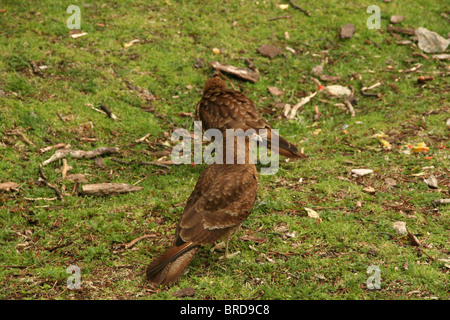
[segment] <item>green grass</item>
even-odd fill
[[[449,270],[441,260],[450,258],[449,206],[433,207],[433,199],[449,198],[449,131],[444,124],[449,115],[448,63],[411,54],[420,51],[415,45],[396,45],[397,39],[386,31],[391,14],[405,15],[402,27],[414,28],[422,26],[447,37],[448,23],[440,13],[446,11],[445,1],[376,1],[381,10],[381,30],[367,29],[367,1],[326,1],[303,3],[311,18],[292,8],[281,10],[277,5],[288,1],[96,1],[89,3],[74,1],[81,9],[83,38],[72,39],[66,26],[68,2],[44,1],[2,1],[0,17],[0,182],[19,182],[19,192],[0,191],[0,299],[176,299],[172,294],[180,288],[193,287],[196,291],[192,299],[449,299]],[[153,153],[166,149],[174,128],[194,129],[192,119],[180,113],[193,113],[205,82],[212,70],[208,63],[214,60],[244,68],[248,57],[260,71],[260,80],[254,84],[231,78],[233,85],[247,94],[280,133],[311,156],[307,161],[285,162],[282,157],[277,175],[260,176],[259,193],[253,212],[231,242],[231,250],[242,253],[229,261],[218,260],[223,252],[201,249],[185,275],[170,289],[155,288],[145,281],[144,270],[149,261],[170,245],[179,214],[205,165],[179,165],[165,169],[151,166],[123,165],[104,157],[104,168],[95,165],[93,160],[67,159],[73,173],[84,173],[91,182],[114,182],[137,183],[145,189],[138,192],[106,198],[77,196],[73,182],[61,179],[61,161],[43,167],[49,180],[65,192],[65,201],[31,201],[24,198],[54,198],[55,192],[39,183],[38,164],[50,157],[53,151],[41,154],[38,149],[63,142],[75,149],[89,150],[102,146],[119,146],[122,160],[150,161],[159,158]],[[287,120],[274,105],[279,102],[294,104],[318,88],[310,78],[312,68],[327,58],[323,73],[342,77],[335,84],[354,87],[358,101],[354,118],[336,105],[341,100],[318,95],[301,109],[294,120]],[[263,42],[295,49],[296,55],[284,49],[284,54],[269,60],[255,51]],[[82,290],[68,290],[66,268],[74,264],[81,268]],[[413,246],[406,237],[396,235],[391,223],[405,220],[408,230],[422,242],[422,247]],[[367,289],[367,267],[377,265],[381,272],[381,290]],[[339,28],[350,21],[358,29],[351,40],[338,39]],[[428,154],[405,154],[398,151],[422,141],[430,148]],[[121,119],[114,121],[88,107],[104,103]],[[362,96],[361,87],[381,82],[374,90],[381,98]],[[373,168],[373,174],[359,178],[350,176],[353,168]],[[385,132],[393,150],[384,150],[374,134]],[[432,173],[439,179],[439,189],[431,189],[422,181]],[[266,87],[277,86],[286,93],[280,97],[270,96]],[[320,213],[321,224],[306,215],[305,206]],[[147,233],[154,236],[139,241],[129,250],[124,245]],[[416,81],[419,75],[434,76],[434,80],[420,86]],[[40,76],[32,72],[31,61],[46,67]],[[20,129],[34,145],[29,145],[11,131]],[[148,133],[152,146],[133,142]],[[138,89],[150,91],[157,99],[149,102]],[[314,123],[314,105],[318,106],[322,116]],[[393,188],[385,183],[386,176],[397,181]],[[417,72],[398,72],[421,64]],[[362,191],[368,185],[376,189],[374,195]],[[134,39],[141,41],[128,48],[122,45]],[[198,58],[204,59],[205,67],[194,67]],[[290,19],[267,20],[272,17],[291,15]],[[214,54],[212,48],[220,48],[221,54]]]

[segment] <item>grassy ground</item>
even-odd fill
[[[386,31],[391,14],[405,15],[402,27],[414,28],[421,26],[446,36],[448,30],[445,1],[336,1],[302,2],[310,17],[291,7],[283,11],[278,5],[288,1],[71,1],[81,9],[81,30],[88,35],[75,39],[69,37],[67,1],[4,1],[0,3],[0,48],[0,182],[19,182],[19,191],[0,192],[0,299],[176,299],[172,293],[191,286],[195,291],[191,299],[449,299],[449,269],[441,259],[450,259],[449,205],[433,206],[433,199],[449,198],[449,131],[444,122],[449,116],[449,64],[421,56],[415,44],[399,45],[397,37]],[[102,167],[90,160],[67,159],[73,173],[85,174],[91,182],[123,182],[143,186],[143,191],[112,197],[81,197],[74,192],[74,182],[61,179],[61,161],[43,167],[49,181],[63,190],[65,199],[32,201],[24,198],[54,198],[55,192],[39,182],[38,165],[55,152],[40,153],[38,149],[59,143],[69,143],[73,149],[89,150],[102,146],[120,147],[118,158],[129,162],[158,160],[170,144],[170,135],[175,128],[194,129],[189,113],[193,113],[204,83],[212,71],[207,62],[214,60],[244,68],[249,58],[260,71],[260,81],[254,84],[230,78],[234,87],[245,92],[280,133],[311,156],[308,161],[286,162],[283,157],[277,175],[261,176],[256,207],[231,244],[231,252],[241,250],[241,255],[227,261],[217,260],[223,253],[203,248],[179,282],[169,289],[154,288],[144,281],[145,265],[171,243],[175,224],[204,165],[183,165],[166,168],[135,164],[123,165],[106,156]],[[317,84],[310,79],[312,68],[328,58],[323,74],[341,77],[332,83],[354,87],[357,101],[355,118],[335,105],[342,100],[318,96],[304,106],[293,120],[286,120],[278,103],[296,104],[301,98],[317,90]],[[381,30],[368,30],[366,7],[374,3],[381,8]],[[68,290],[66,267],[76,264],[81,270],[81,290]],[[263,42],[283,48],[283,54],[270,60],[255,51]],[[372,265],[380,268],[381,290],[367,289],[368,267]],[[408,231],[422,243],[415,247],[406,236],[398,236],[392,226],[395,221],[405,221]],[[339,27],[350,22],[356,26],[356,34],[349,40],[338,39]],[[104,103],[120,118],[117,122],[89,108]],[[430,148],[427,154],[402,153],[422,141]],[[374,174],[357,178],[349,173],[356,168],[373,168]],[[430,189],[423,180],[433,174],[438,179],[439,189]],[[385,150],[374,134],[385,133],[392,150]],[[382,82],[371,91],[380,97],[361,95],[360,88]],[[275,98],[266,89],[275,85],[286,93]],[[306,215],[305,206],[320,213],[321,222]],[[143,235],[150,235],[127,250],[124,245]],[[433,76],[434,80],[418,85],[417,76]],[[318,106],[323,116],[314,122],[314,105]],[[148,144],[133,142],[149,133]],[[125,49],[124,45],[135,38],[141,41]],[[204,66],[195,66],[198,58],[204,60]],[[33,70],[32,63],[48,68]],[[396,186],[388,185],[386,178],[395,180]],[[268,20],[289,14],[290,18]],[[27,144],[19,131],[33,143]],[[407,41],[410,36],[396,35]],[[363,191],[372,186],[374,193]],[[418,67],[416,71],[398,72]],[[294,48],[295,55],[284,47]]]

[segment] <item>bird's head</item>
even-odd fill
[[[215,75],[215,76],[207,80],[204,87],[204,93],[208,91],[209,89],[214,88],[227,88],[226,84],[225,83],[220,77],[219,75]]]

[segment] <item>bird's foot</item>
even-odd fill
[[[215,250],[219,250],[224,248],[226,247],[226,243],[225,242],[221,242],[216,244],[210,249],[210,252],[214,252]]]
[[[225,259],[224,260],[232,258],[241,253],[242,252],[238,251],[236,252],[229,254],[231,253],[225,253],[223,256],[219,257],[219,260]]]

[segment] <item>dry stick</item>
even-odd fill
[[[370,93],[366,91],[376,88],[382,84],[379,82],[369,87],[362,87],[360,91],[362,95],[367,96],[371,96],[379,98],[381,95],[378,93]]]
[[[151,134],[149,133],[144,136],[136,140],[135,139],[135,143],[140,143],[145,141]]]
[[[133,240],[127,244],[125,246],[126,249],[130,249],[131,248],[139,241],[146,238],[157,237],[153,234],[148,234],[144,235]]]
[[[43,183],[48,187],[54,190],[58,198],[62,201],[64,201],[64,197],[60,189],[54,185],[48,182],[48,179],[43,171],[43,167],[41,163],[39,165],[39,172],[40,174],[39,181]]]
[[[280,16],[269,18],[268,21],[272,21],[280,19],[289,19],[293,17],[290,15],[283,15],[285,16]]]
[[[292,108],[289,115],[286,117],[289,119],[294,119],[297,111],[299,108],[309,102],[317,93],[317,92],[314,93],[304,98],[298,103],[294,106]]]
[[[387,31],[392,32],[399,33],[407,35],[414,36],[415,34],[415,29],[405,28],[399,27],[395,27],[390,25],[389,27],[388,25]]]
[[[36,146],[32,141],[27,138],[25,134],[18,129],[16,129],[6,133],[8,135],[14,135],[19,136],[23,139],[25,143],[31,146],[36,147]]]
[[[44,153],[53,149],[58,149],[62,148],[66,146],[66,143],[61,143],[57,144],[50,146],[42,148],[38,151],[41,153]]]
[[[437,200],[433,200],[433,205],[449,204],[450,204],[450,199],[435,199]]]
[[[101,147],[90,151],[76,150],[69,149],[61,150],[57,150],[53,156],[41,164],[44,166],[50,163],[66,157],[69,155],[73,158],[79,159],[83,158],[90,159],[104,155],[107,155],[119,152],[119,148],[113,147]]]
[[[135,186],[124,183],[99,183],[95,184],[86,184],[81,187],[80,194],[84,195],[99,196],[109,196],[114,195],[131,192],[135,192],[143,189],[143,187]]]
[[[100,104],[99,107],[111,118],[116,121],[118,120],[117,116],[114,115],[111,110],[102,104]]]
[[[344,103],[349,111],[352,117],[356,116],[355,115],[355,111],[353,107],[353,106],[349,100],[345,100]]]
[[[53,201],[58,199],[57,197],[49,198],[37,197],[39,198],[33,198],[23,197],[24,200],[33,201],[38,201],[42,200],[49,201]]]
[[[225,64],[223,64],[217,61],[211,61],[210,64],[214,69],[228,73],[248,81],[255,83],[259,80],[259,75],[257,71],[250,69],[239,68],[231,65]]]
[[[68,165],[67,161],[68,160],[64,158],[63,160],[62,158],[63,165],[61,169],[62,178],[65,179],[66,176],[69,170],[73,168],[72,167]]]
[[[313,119],[314,121],[318,121],[321,115],[322,115],[317,105],[314,105],[314,115]]]
[[[70,245],[74,242],[73,241],[69,241],[63,244],[48,248],[44,248],[44,250],[48,250],[46,251],[52,252],[57,249],[65,247]]]
[[[122,164],[127,165],[137,164],[140,165],[151,165],[168,169],[170,169],[170,167],[168,165],[160,164],[153,162],[139,161],[135,161],[133,160],[128,162],[126,161],[114,158],[111,158],[112,161]]]
[[[311,16],[311,14],[306,10],[293,3],[293,2],[294,1],[290,0],[290,3],[292,7],[299,10],[308,16]]]

